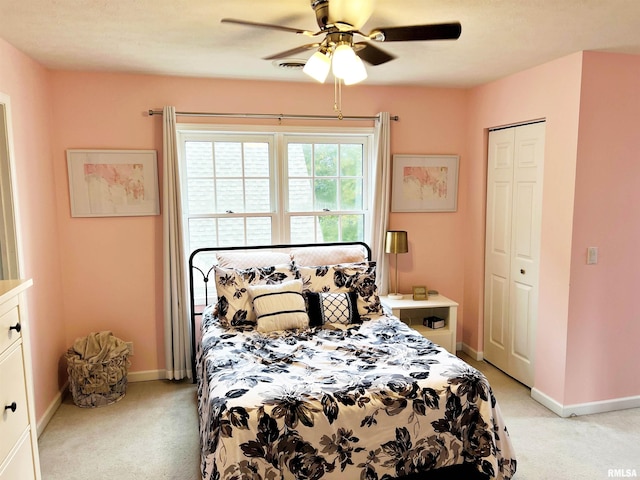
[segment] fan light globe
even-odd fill
[[[333,52],[332,67],[333,75],[338,78],[343,79],[349,76],[349,74],[357,57],[351,47],[346,44],[341,44],[336,47],[334,53]]]
[[[312,55],[306,63],[303,72],[320,83],[324,83],[327,77],[331,67],[331,61],[330,57],[318,51]]]
[[[361,82],[367,78],[367,72],[363,62],[358,56],[354,55],[354,60],[352,65],[348,73],[348,75],[343,78],[345,85],[352,85]]]

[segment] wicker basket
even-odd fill
[[[85,360],[71,347],[65,355],[67,360],[67,369],[69,377],[69,387],[75,404],[80,407],[98,407],[112,404],[123,398],[126,392],[128,367],[130,363],[127,349],[121,354],[106,361],[93,363]]]

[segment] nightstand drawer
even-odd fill
[[[0,420],[0,462],[5,458],[28,427],[28,409],[24,376],[23,361],[21,344],[11,348],[7,356],[2,355],[0,365],[0,406],[2,410]],[[10,408],[4,408],[15,406],[15,412]]]
[[[19,310],[18,301],[17,297],[13,297],[0,305],[0,354],[10,345],[16,341],[21,337],[21,330]]]

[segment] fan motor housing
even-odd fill
[[[318,26],[322,29],[324,29],[328,23],[329,13],[329,4],[328,0],[311,0],[311,6],[315,13]]]

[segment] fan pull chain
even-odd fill
[[[338,113],[338,119],[341,120],[343,119],[343,115],[341,109],[342,85],[342,80],[334,76],[334,111]]]

